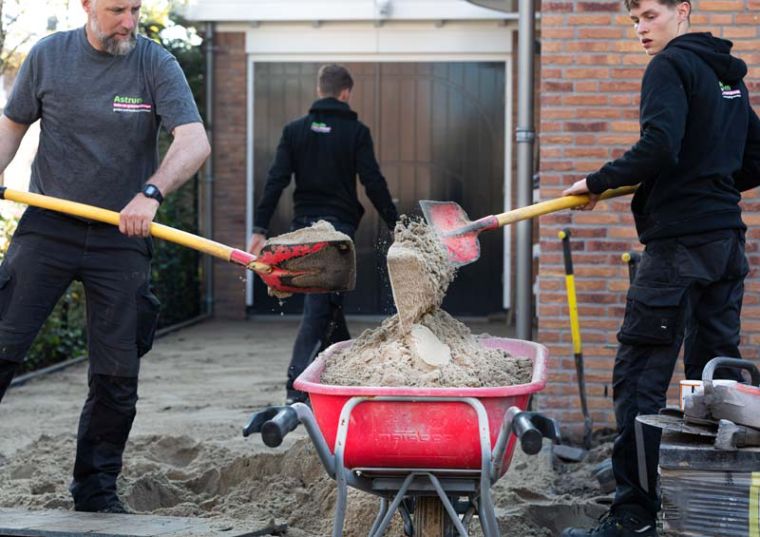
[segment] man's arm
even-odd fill
[[[747,138],[742,167],[734,176],[736,188],[741,192],[751,189],[760,185],[760,120],[754,111],[750,106],[750,115]]]
[[[276,151],[275,159],[270,168],[262,197],[255,210],[254,227],[254,232],[249,242],[248,251],[258,256],[266,240],[266,234],[271,218],[274,213],[282,192],[290,183],[293,172],[293,165],[290,140],[287,125],[284,129]]]
[[[210,153],[210,147],[203,123],[190,123],[176,127],[172,133],[174,138],[159,168],[147,182],[156,186],[165,197],[179,187],[198,171]],[[121,212],[119,228],[121,232],[129,236],[139,236],[146,237],[150,235],[149,228],[155,216],[159,206],[158,201],[138,193]]]
[[[0,118],[0,187],[5,183],[2,174],[10,163],[14,157],[26,132],[30,125],[15,122],[3,114]]]
[[[388,227],[392,231],[398,218],[398,213],[388,189],[387,183],[381,172],[374,153],[373,142],[368,128],[361,135],[357,150],[356,163],[360,180],[363,185],[370,200]]]
[[[642,81],[640,122],[642,134],[638,142],[619,158],[606,164],[598,171],[587,176],[586,181],[590,193],[599,194],[608,189],[638,184],[654,177],[673,166],[677,161],[685,131],[685,127],[688,113],[688,102],[683,83],[675,67],[668,58],[657,56],[650,62]]]

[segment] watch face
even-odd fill
[[[157,187],[153,186],[155,185],[146,185],[143,191],[147,196],[153,196],[155,195],[157,191]]]

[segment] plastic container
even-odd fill
[[[346,442],[344,463],[347,468],[387,468],[480,469],[482,455],[476,413],[472,406],[462,401],[437,401],[433,398],[476,398],[483,406],[487,414],[491,444],[493,448],[506,411],[511,405],[525,410],[531,395],[543,389],[546,383],[546,366],[548,351],[543,345],[527,341],[502,338],[488,338],[480,341],[484,346],[503,349],[514,356],[526,357],[534,361],[531,383],[501,387],[471,388],[443,388],[340,386],[321,384],[320,379],[325,366],[324,358],[320,356],[296,379],[295,388],[308,393],[313,411],[321,431],[333,453],[340,415],[344,405],[350,398],[387,396],[412,398],[408,401],[370,401],[358,405],[351,414]],[[516,440],[512,435],[503,459],[502,474],[508,468]],[[328,354],[350,345],[350,341],[334,345],[327,350]]]

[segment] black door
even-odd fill
[[[356,81],[350,104],[372,131],[377,155],[393,196],[401,213],[419,215],[418,199],[432,199],[458,202],[472,219],[503,211],[504,189],[505,76],[503,63],[458,62],[454,63],[370,63],[348,64]],[[254,76],[254,175],[255,203],[259,200],[282,128],[288,122],[304,114],[315,98],[317,63],[257,63]],[[346,296],[347,313],[383,315],[393,311],[385,268],[384,254],[389,236],[376,212],[360,187],[360,200],[366,211],[356,237],[358,271],[357,288]],[[481,259],[461,269],[444,302],[444,309],[455,315],[485,315],[502,310],[503,249],[500,231],[480,234]],[[257,277],[254,289],[254,313],[300,312],[301,300],[295,297],[281,303],[268,297],[261,281]],[[270,234],[287,232],[292,215],[292,184],[284,192],[270,226]]]

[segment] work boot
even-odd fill
[[[286,398],[285,405],[291,405],[298,402],[304,403],[308,403],[308,394],[304,392],[293,389],[288,389],[286,392]]]
[[[609,512],[600,519],[597,527],[590,529],[567,528],[562,532],[560,537],[657,537],[656,528],[654,522],[648,522],[632,514],[624,512],[616,513]]]
[[[98,513],[119,514],[134,514],[134,512],[128,508],[119,500],[119,501],[114,502],[97,511]]]
[[[104,506],[99,508],[91,508],[88,506],[75,506],[75,511],[84,512],[90,512],[112,514],[134,514],[134,512],[128,508],[117,498]]]

